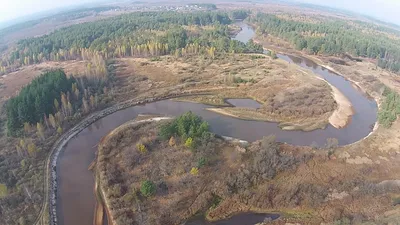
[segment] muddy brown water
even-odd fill
[[[325,129],[308,132],[296,131],[284,131],[279,128],[277,123],[254,121],[247,121],[220,115],[204,109],[212,107],[208,105],[185,102],[177,102],[166,100],[132,107],[116,112],[97,121],[85,129],[69,142],[59,156],[57,166],[58,185],[57,196],[57,217],[60,225],[88,225],[93,223],[95,197],[93,192],[94,184],[93,173],[87,169],[95,156],[96,146],[100,139],[112,130],[124,123],[135,118],[139,114],[161,114],[171,116],[176,116],[188,111],[191,111],[201,116],[210,123],[212,131],[220,135],[229,136],[250,141],[254,141],[268,135],[275,135],[278,141],[289,143],[295,145],[310,145],[314,142],[320,145],[324,144],[327,138],[337,138],[340,145],[346,145],[357,141],[367,136],[371,131],[371,127],[375,124],[377,116],[377,106],[376,102],[352,86],[351,82],[309,60],[299,57],[278,54],[278,57],[291,63],[295,63],[314,72],[339,89],[352,102],[355,112],[349,125],[342,129],[337,129],[329,125]],[[200,218],[189,223],[193,225],[208,224],[234,224],[249,225],[264,221],[265,217],[273,217],[276,215],[265,214],[243,213],[226,220],[214,223],[209,223]],[[245,42],[254,36],[254,31],[244,23],[240,23],[243,29],[235,38],[239,40]],[[231,104],[258,107],[255,102],[247,101],[243,100],[230,100]]]

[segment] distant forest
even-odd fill
[[[314,23],[310,22],[302,22],[283,19],[276,16],[262,13],[258,13],[257,15],[251,18],[251,22],[260,26],[258,31],[264,34],[270,34],[277,37],[285,39],[295,46],[299,50],[306,50],[312,54],[317,54],[338,55],[347,53],[353,56],[373,58],[378,60],[378,66],[382,68],[388,69],[394,72],[400,72],[400,38],[390,37],[392,33],[396,34],[399,33],[387,28],[381,28],[363,23],[355,23],[359,26],[352,25],[347,21],[342,20],[324,21]],[[381,30],[381,33],[376,32]]]
[[[172,12],[139,12],[123,15],[100,21],[75,25],[58,30],[48,35],[36,38],[32,38],[19,41],[16,47],[9,56],[1,62],[1,73],[9,72],[10,68],[42,62],[47,60],[58,61],[76,59],[85,59],[85,54],[89,52],[93,55],[100,55],[106,59],[110,58],[130,56],[156,56],[170,54],[183,55],[187,53],[232,52],[262,52],[262,48],[252,42],[245,44],[235,40],[231,40],[228,26],[232,21],[227,13],[213,12],[180,13]],[[200,27],[201,32],[191,29]],[[209,26],[206,30],[201,28]]]
[[[178,56],[189,54],[207,54],[212,56],[217,52],[234,52],[238,53],[247,52],[262,52],[261,46],[250,42],[246,44],[231,39],[228,25],[232,24],[234,20],[247,18],[251,12],[244,10],[238,10],[229,12],[210,11],[178,13],[174,12],[138,12],[122,15],[99,21],[75,25],[58,30],[48,35],[19,41],[15,48],[11,50],[7,57],[3,57],[0,63],[0,74],[10,72],[21,66],[34,64],[49,60],[56,61],[83,59],[96,56],[106,59],[131,56],[138,57],[150,57],[171,54]],[[311,21],[295,21],[264,13],[259,13],[250,17],[249,22],[257,25],[259,33],[272,35],[288,41],[298,50],[304,50],[311,54],[317,54],[336,55],[349,54],[356,57],[365,57],[376,59],[379,67],[395,72],[400,73],[400,39],[396,37],[400,33],[395,30],[360,21],[331,20]],[[201,6],[214,9],[213,4]]]

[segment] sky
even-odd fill
[[[395,23],[400,25],[400,0],[296,0],[299,2],[303,2],[320,5],[328,6],[336,8],[346,9],[355,12],[365,15],[371,16],[384,21],[389,22]]]
[[[395,23],[400,25],[400,0],[295,0],[295,1],[322,5],[350,10],[359,13],[371,16],[384,21]],[[1,5],[0,10],[0,22],[8,21],[19,17],[51,9],[80,4],[96,1],[97,0],[0,0]]]
[[[89,2],[93,2],[93,0],[0,0],[0,22],[8,21],[14,19],[24,16],[30,15],[36,13],[52,9],[60,8],[61,7],[82,4]]]

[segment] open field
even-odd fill
[[[76,24],[91,22],[116,16],[126,12],[118,10],[119,11],[110,10],[97,13],[93,11],[88,10],[86,13],[82,13],[82,15],[70,18],[66,16],[52,16],[47,18],[41,19],[34,24],[36,25],[26,27],[22,29],[17,29],[13,31],[4,33],[0,35],[0,50],[4,47],[8,47],[9,48],[15,44],[18,40],[40,36],[48,34],[56,30]]]
[[[252,98],[262,103],[262,107],[258,110],[235,108],[217,109],[222,113],[228,113],[241,118],[258,120],[282,122],[291,129],[301,129],[308,130],[322,128],[329,122],[329,118],[337,107],[330,86],[310,72],[301,69],[297,66],[278,59],[273,61],[269,56],[257,55],[232,55],[228,54],[212,61],[206,60],[196,56],[186,58],[162,57],[156,61],[145,59],[122,59],[118,61],[117,77],[121,80],[121,84],[126,86],[123,90],[132,90],[128,84],[138,79],[147,80],[148,86],[153,90],[172,85],[184,85],[186,89],[208,89],[214,95],[182,98],[178,100],[193,101],[213,105],[224,105],[223,98]],[[223,87],[217,91],[212,89],[216,87]]]

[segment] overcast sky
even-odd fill
[[[366,15],[370,16],[389,22],[395,23],[400,25],[400,0],[296,0],[300,2],[305,2],[315,4],[324,5],[332,7],[345,9],[349,10]]]
[[[342,8],[375,17],[379,19],[395,23],[400,24],[400,0],[297,0],[297,1],[329,6],[338,8]],[[32,14],[38,12],[61,7],[64,6],[68,6],[96,1],[97,0],[0,0],[0,22],[14,19],[26,15]]]

